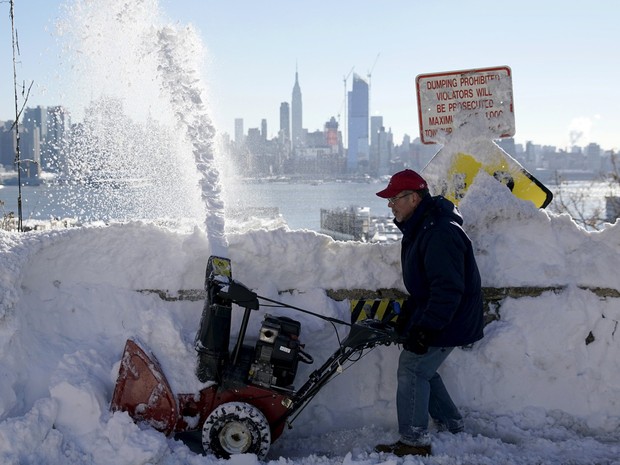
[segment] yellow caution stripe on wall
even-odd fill
[[[398,302],[399,305],[403,306],[404,299],[356,299],[350,301],[351,313],[351,322],[354,323],[366,319],[377,319],[381,321],[387,321],[395,319],[396,317],[393,311],[393,306],[394,302]]]

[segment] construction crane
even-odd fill
[[[368,82],[368,102],[369,110],[368,108],[369,113],[369,117],[372,115],[370,110],[371,90],[371,81],[372,73],[375,67],[380,55],[380,51],[376,57],[372,65],[367,74]]]
[[[347,82],[348,78],[352,75],[354,68],[353,66],[347,75],[343,77],[344,89],[344,99],[343,103],[344,107],[343,130],[342,134],[343,140],[343,146],[345,145],[346,137],[347,137],[346,133],[347,119]]]
[[[380,52],[379,52],[376,57],[371,68],[370,69],[367,74],[369,89],[370,87],[371,83],[372,71],[374,70],[374,66],[375,67],[380,55]]]

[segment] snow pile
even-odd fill
[[[0,381],[0,455],[3,463],[77,464],[82,463],[214,463],[214,457],[197,455],[181,441],[166,438],[148,427],[134,424],[125,413],[110,414],[108,409],[125,340],[136,336],[156,354],[175,393],[197,391],[202,386],[194,374],[196,358],[193,345],[203,301],[163,300],[154,289],[175,297],[180,290],[201,290],[211,245],[202,229],[182,233],[139,221],[130,223],[21,234],[0,232],[0,277],[0,343],[2,374]],[[616,225],[600,233],[587,233],[575,226],[567,216],[553,216],[517,199],[491,177],[481,175],[460,204],[474,242],[485,287],[544,287],[537,297],[505,298],[498,311],[500,318],[487,326],[485,338],[469,350],[456,349],[441,371],[466,417],[467,433],[456,436],[434,433],[435,456],[423,460],[427,463],[458,463],[465,454],[475,463],[617,463],[620,416],[620,374],[617,327],[620,316],[620,298],[598,296],[592,289],[619,289],[614,268],[619,260],[620,230]],[[399,244],[386,245],[337,242],[311,231],[291,231],[285,228],[239,232],[228,237],[234,277],[264,296],[341,319],[348,318],[349,302],[328,299],[326,289],[403,288],[399,271]],[[398,348],[383,347],[372,352],[328,385],[272,447],[268,458],[288,457],[291,463],[381,463],[385,460],[371,450],[376,442],[395,437],[395,376]],[[270,314],[285,314],[302,322],[302,339],[317,365],[299,368],[297,386],[338,346],[332,325],[306,314],[268,308]],[[261,318],[254,315],[247,335],[256,335]],[[256,463],[254,456],[240,456],[230,462]],[[338,328],[341,338],[347,328]]]

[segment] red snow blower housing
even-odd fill
[[[111,403],[111,411],[125,411],[137,422],[145,422],[167,435],[202,430],[202,444],[204,451],[228,459],[232,454],[253,453],[263,460],[271,445],[322,387],[349,365],[358,361],[363,350],[399,342],[398,336],[392,327],[379,320],[364,320],[352,324],[259,296],[242,284],[233,280],[230,261],[225,258],[210,256],[207,266],[205,283],[206,297],[195,345],[198,356],[196,376],[208,386],[196,393],[174,394],[155,356],[143,348],[133,339],[127,339]],[[251,312],[260,308],[259,299],[278,307],[283,307],[310,314],[336,324],[350,326],[349,334],[321,367],[311,373],[307,381],[296,391],[293,385],[299,363],[313,363],[312,357],[304,351],[300,340],[301,324],[289,317],[265,315],[255,346],[244,345],[245,337]],[[229,352],[232,308],[233,303],[245,309],[234,348]]]

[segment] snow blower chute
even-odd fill
[[[359,360],[361,352],[375,347],[400,342],[392,326],[377,320],[366,320],[350,323],[259,296],[244,285],[232,279],[231,265],[229,259],[211,256],[208,261],[205,280],[206,296],[199,328],[194,342],[198,357],[196,377],[207,386],[196,393],[174,394],[154,355],[131,338],[126,342],[111,403],[111,411],[125,411],[137,422],[145,422],[167,435],[201,430],[203,451],[228,459],[232,454],[253,453],[263,460],[271,445],[324,385],[342,371],[342,367]],[[299,363],[313,363],[312,357],[304,351],[300,340],[301,326],[297,320],[282,316],[265,315],[254,346],[244,344],[251,312],[260,309],[259,299],[273,306],[284,307],[313,315],[336,324],[350,326],[349,334],[322,366],[311,373],[303,385],[297,391],[293,385]],[[229,350],[233,303],[245,310],[234,346]]]

